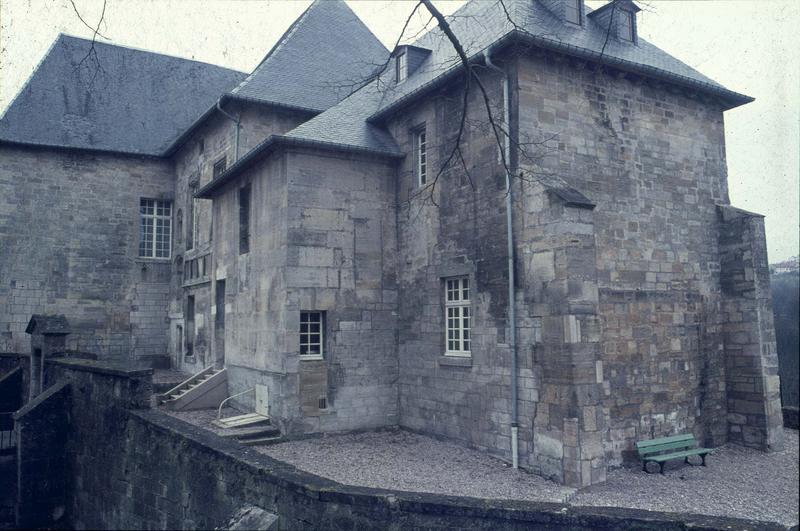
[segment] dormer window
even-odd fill
[[[587,17],[592,18],[600,27],[605,29],[610,34],[620,41],[636,44],[637,40],[636,13],[641,9],[630,0],[613,0],[605,5],[588,14]]]
[[[632,12],[625,10],[620,10],[618,14],[618,35],[620,39],[630,42],[635,42],[634,14]]]
[[[564,6],[564,13],[566,21],[576,25],[582,25],[582,12],[583,0],[566,0]]]
[[[403,82],[407,78],[408,72],[408,53],[404,50],[398,54],[396,61],[396,82],[399,83]]]
[[[395,50],[394,54],[395,58],[396,76],[396,82],[400,83],[404,81],[414,73],[425,61],[431,52],[427,49],[409,45],[402,45]]]

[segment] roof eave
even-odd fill
[[[119,155],[134,157],[156,159],[161,159],[164,157],[159,153],[155,153],[131,151],[116,149],[82,146],[72,146],[14,140],[0,138],[0,146],[8,146],[23,147],[35,149],[48,149],[73,152],[97,153]]]
[[[318,114],[324,111],[324,109],[318,109],[279,103],[279,102],[268,101],[255,98],[251,98],[228,93],[221,95],[218,101],[221,105],[228,101],[237,101],[292,111],[304,112],[310,114]],[[169,157],[175,154],[189,139],[194,132],[216,111],[217,101],[216,101],[175,140],[170,145],[161,155],[165,157]]]
[[[469,57],[470,62],[480,61],[487,49],[498,49],[509,45],[516,40],[533,44],[542,48],[589,60],[595,61],[624,70],[712,94],[721,98],[724,104],[723,110],[728,110],[752,102],[754,98],[719,87],[656,68],[602,54],[596,51],[571,45],[566,43],[514,29],[487,47]],[[381,110],[371,115],[367,120],[370,124],[379,122],[422,95],[448,82],[461,73],[461,65],[457,64],[439,76],[415,89]]]
[[[399,159],[404,157],[405,153],[367,148],[359,146],[314,140],[304,138],[279,135],[272,135],[233,164],[217,178],[211,181],[195,193],[194,198],[210,199],[214,198],[222,187],[232,182],[256,161],[267,156],[279,147],[308,147],[326,150],[342,151],[392,159]]]

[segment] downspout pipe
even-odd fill
[[[491,48],[484,51],[485,66],[503,74],[503,123],[506,129],[503,146],[506,175],[506,195],[505,199],[506,209],[507,246],[508,262],[508,307],[511,356],[511,424],[512,465],[515,470],[519,466],[518,445],[518,396],[517,331],[515,297],[514,244],[513,233],[513,196],[512,177],[510,167],[510,131],[508,130],[510,121],[509,76],[507,72],[493,63],[491,59]]]
[[[231,120],[235,123],[235,133],[234,156],[234,162],[239,159],[239,151],[240,129],[240,124],[241,116],[234,116],[225,111],[221,106],[221,102],[222,98],[219,98],[216,103],[216,109],[222,114],[226,117]]]

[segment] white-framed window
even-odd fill
[[[148,258],[170,258],[171,250],[171,237],[172,203],[168,201],[140,198],[140,226],[139,257]]]
[[[565,14],[565,19],[569,22],[573,24],[580,25],[582,24],[582,8],[583,0],[569,0],[564,4]]]
[[[221,175],[226,170],[227,166],[227,159],[226,155],[221,156],[214,164],[212,170],[212,178],[215,179]]]
[[[396,63],[396,82],[398,83],[403,82],[407,78],[408,68],[407,61],[408,59],[407,52],[403,51],[397,56]]]
[[[619,24],[618,28],[619,36],[622,40],[633,42],[635,41],[634,25],[634,15],[632,12],[625,10],[620,10],[618,14],[619,18]]]
[[[446,355],[455,356],[471,356],[471,315],[470,292],[470,282],[468,276],[445,279],[444,287],[445,293]]]
[[[323,311],[301,311],[300,316],[300,356],[307,359],[322,359],[324,352],[324,328],[325,316]]]
[[[425,125],[423,126],[414,131],[413,136],[415,155],[415,172],[418,185],[423,186],[427,184],[427,137]]]

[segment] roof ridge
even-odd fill
[[[237,73],[246,74],[246,72],[206,61],[199,60],[142,48],[126,44],[120,44],[113,42],[108,42],[79,36],[63,32],[59,32],[58,37],[53,41],[53,45],[59,41],[65,38],[73,39],[88,42],[94,42],[95,45],[102,45],[129,50],[135,52],[144,53],[186,61],[210,66]]]
[[[301,22],[306,19],[311,10],[316,6],[320,4],[324,0],[314,0],[303,12],[300,16],[295,19],[267,53],[251,72],[235,87],[228,92],[235,93],[240,87],[249,82],[258,70],[279,50],[284,46],[289,39],[297,30],[300,26]],[[339,0],[331,0],[334,1],[341,1]]]

